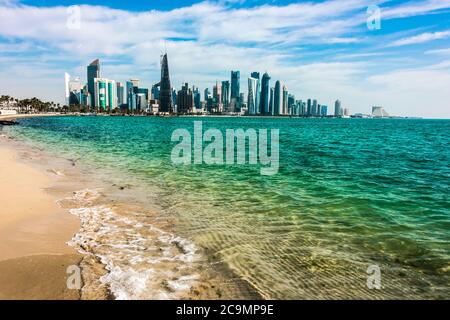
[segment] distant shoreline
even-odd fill
[[[449,118],[434,118],[412,117],[398,117],[394,116],[390,117],[335,117],[331,116],[323,117],[309,117],[287,116],[266,116],[234,115],[142,115],[120,114],[96,114],[74,113],[68,113],[64,114],[58,113],[39,113],[37,114],[28,114],[0,115],[0,120],[12,120],[39,117],[73,116],[78,117],[78,116],[85,117],[147,117],[168,118],[237,118],[260,119],[374,119],[372,120],[381,119],[385,120],[388,119],[392,120],[396,119],[409,120],[450,120]]]

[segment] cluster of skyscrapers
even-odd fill
[[[144,111],[148,110],[150,101],[150,94],[148,89],[139,87],[139,79],[131,79],[124,84],[120,82],[102,77],[100,74],[100,61],[97,59],[87,66],[87,84],[83,85],[79,77],[73,78],[68,74],[65,75],[65,92],[66,104],[70,106],[76,105],[86,107],[88,111],[110,112],[117,110]]]
[[[319,104],[316,99],[298,100],[281,81],[277,81],[271,86],[271,78],[266,71],[261,77],[260,72],[252,72],[247,80],[247,97],[241,90],[241,76],[240,71],[231,71],[230,80],[216,82],[212,89],[206,88],[203,93],[203,99],[199,88],[195,86],[189,87],[188,83],[183,84],[180,90],[176,91],[171,85],[167,53],[161,57],[161,80],[150,89],[140,87],[138,79],[131,79],[124,84],[100,76],[100,63],[98,59],[92,62],[87,68],[87,84],[83,85],[79,78],[71,78],[67,73],[65,78],[66,94],[66,104],[84,106],[87,110],[97,112],[115,112],[165,114],[177,113],[182,114],[234,114],[256,116],[289,116],[312,117],[328,117],[328,106]],[[349,110],[341,107],[341,103],[338,99],[335,104],[335,117],[347,117]]]

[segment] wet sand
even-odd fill
[[[56,199],[44,190],[52,185],[52,177],[18,160],[17,151],[0,145],[0,299],[78,299],[80,295],[78,290],[68,290],[66,283],[68,276],[66,272],[68,266],[78,264],[82,257],[72,248],[65,244],[79,228],[79,221],[57,205]]]

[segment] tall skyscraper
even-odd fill
[[[318,116],[318,104],[316,99],[314,99],[313,102],[312,106],[312,110],[311,115],[314,116]]]
[[[204,100],[207,101],[210,97],[211,99],[211,94],[209,88],[206,88],[204,91]]]
[[[290,115],[297,115],[296,107],[295,102],[295,96],[291,94],[288,94],[288,112],[286,112]]]
[[[256,115],[257,113],[257,97],[256,99],[257,91],[257,84],[260,80],[252,77],[248,77],[248,89],[247,106],[249,115]]]
[[[223,111],[222,96],[222,83],[217,81],[215,85],[213,87],[213,96],[215,111],[217,112],[221,112]]]
[[[197,87],[193,86],[193,93],[194,107],[197,109],[201,109],[201,96],[200,91]]]
[[[159,100],[160,92],[158,86],[153,85],[151,90],[152,98],[152,99],[157,100]]]
[[[123,105],[124,103],[124,95],[125,89],[123,85],[123,83],[119,82],[116,83],[117,89],[117,102],[119,107]]]
[[[270,92],[269,109],[269,113],[270,115],[274,115],[274,94],[275,90],[274,88],[270,88]]]
[[[175,88],[173,88],[172,91],[172,113],[174,110],[174,106],[178,105],[177,104],[177,93]]]
[[[270,100],[270,96],[269,98],[270,92],[270,79],[271,79],[267,72],[263,74],[262,79],[261,85],[260,106],[260,113],[263,115],[267,115],[271,113],[269,106]]]
[[[260,102],[261,88],[260,73],[258,72],[252,72],[251,75],[252,78],[257,79],[256,85],[255,98],[255,114],[260,114],[261,110],[260,109]]]
[[[128,110],[133,111],[137,109],[136,95],[134,89],[134,85],[132,81],[131,80],[126,82],[127,101],[128,109]]]
[[[94,78],[94,105],[97,109],[105,111],[111,111],[117,108],[117,90],[116,81],[103,78]]]
[[[272,113],[276,116],[282,114],[281,111],[282,113],[283,96],[282,85],[280,81],[276,81],[274,93],[274,113]]]
[[[70,105],[70,96],[69,83],[71,78],[69,74],[67,73],[65,73],[65,103],[66,105]]]
[[[283,85],[283,95],[282,93],[283,100],[282,100],[283,102],[282,107],[283,105],[282,111],[283,109],[282,114],[284,115],[288,115],[288,95],[289,95],[288,91],[287,86]]]
[[[222,81],[222,86],[221,99],[223,106],[224,111],[229,111],[230,95],[230,82],[228,81]]]
[[[342,115],[341,101],[338,99],[337,101],[336,99],[335,106],[335,111],[334,113],[335,117],[341,117]]]
[[[307,101],[307,110],[306,115],[308,116],[312,116],[313,112],[312,114],[312,101],[313,100],[309,99]]]
[[[172,97],[173,97],[171,85],[170,80],[168,60],[167,53],[162,56],[161,62],[161,80],[159,84],[156,85],[160,87],[160,112],[167,113],[173,113],[173,108]]]
[[[91,106],[95,106],[95,83],[94,79],[96,78],[100,78],[100,63],[99,59],[95,59],[87,68],[87,73],[88,91],[90,95],[91,99]]]
[[[241,112],[244,104],[245,98],[245,96],[243,92],[241,92],[239,96],[239,98],[238,102],[236,106],[236,110],[234,111],[238,112]]]
[[[235,99],[239,100],[240,96],[240,71],[231,71],[231,99],[235,98]]]
[[[180,91],[178,91],[177,100],[177,113],[182,114],[184,114],[192,112],[194,106],[194,102],[192,90],[189,88],[188,83],[185,83],[182,87]]]

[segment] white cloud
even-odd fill
[[[204,2],[191,6],[168,11],[130,12],[103,7],[81,6],[81,28],[77,30],[67,29],[66,24],[69,16],[66,7],[44,7],[40,8],[0,2],[0,36],[8,40],[0,43],[0,88],[20,97],[34,95],[63,102],[62,75],[66,72],[85,77],[87,63],[96,58],[102,58],[102,75],[121,81],[134,77],[141,78],[143,85],[150,86],[159,80],[159,56],[164,50],[166,38],[173,85],[177,87],[184,81],[203,87],[212,87],[214,81],[229,79],[230,70],[241,69],[241,87],[246,90],[246,76],[252,71],[269,72],[273,80],[283,80],[298,99],[318,98],[320,102],[330,106],[338,97],[354,112],[369,112],[372,105],[382,104],[390,107],[389,111],[394,114],[412,115],[422,111],[420,101],[445,95],[429,86],[419,86],[405,75],[433,76],[449,86],[448,70],[422,70],[416,74],[401,69],[408,57],[403,57],[395,64],[397,71],[372,71],[386,63],[385,52],[338,51],[343,45],[355,45],[368,39],[360,34],[365,32],[366,7],[371,4],[382,4],[386,1],[359,0],[333,1],[298,3],[285,6],[266,5],[257,7],[236,9],[221,3]],[[423,13],[447,5],[442,1],[427,1],[423,6],[416,2],[394,8],[382,9],[383,19]],[[423,98],[417,98],[415,103],[409,100],[408,87]],[[450,117],[443,104],[438,111]],[[326,49],[329,53],[324,59],[320,58]],[[404,101],[411,104],[404,110]]]
[[[445,49],[441,49],[429,50],[425,51],[425,54],[436,55],[450,55],[450,48],[443,48]]]
[[[450,8],[450,1],[446,0],[421,0],[419,1],[410,1],[403,4],[399,6],[393,7],[388,6],[382,9],[382,17],[385,19],[402,18],[433,13],[440,10]]]
[[[433,32],[428,32],[413,36],[405,38],[400,39],[395,41],[388,45],[394,47],[399,46],[403,46],[407,45],[416,44],[442,39],[450,37],[450,30],[445,30],[447,31]]]

